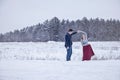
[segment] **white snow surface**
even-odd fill
[[[90,42],[91,45],[95,53],[95,56],[93,56],[91,61],[81,61],[82,59],[82,47],[80,42],[74,42],[73,45],[73,52],[71,61],[65,61],[66,55],[66,50],[64,47],[64,43],[62,42],[55,42],[49,41],[51,42],[18,42],[0,43],[0,80],[120,80],[120,42]]]
[[[66,55],[66,50],[64,46],[64,42],[56,42],[51,41],[47,42],[16,42],[4,43],[0,43],[0,60],[54,60],[65,61]],[[114,60],[119,59],[120,61],[120,44],[119,40],[118,42],[112,41],[114,42],[90,42],[91,45],[95,54],[95,56],[93,56],[92,60]],[[83,55],[82,51],[82,47],[80,42],[73,42],[73,53],[71,59],[74,60],[81,61],[82,59],[82,55]]]
[[[73,61],[69,62],[63,61],[53,61],[35,60],[22,60],[6,61],[2,60],[4,61],[0,61],[0,80],[120,80],[120,61],[118,60],[112,60],[90,61]]]

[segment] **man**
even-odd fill
[[[79,33],[79,29],[77,32],[75,32],[71,29],[70,28],[65,36],[65,46],[67,50],[66,61],[70,61],[71,60],[72,50],[72,35],[77,34],[75,33]]]

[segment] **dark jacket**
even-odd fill
[[[65,36],[65,45],[66,49],[67,47],[71,47],[72,45],[72,35],[76,34],[78,32],[74,32],[71,34],[67,33]]]

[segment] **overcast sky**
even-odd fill
[[[21,29],[24,27],[25,27],[40,23],[47,19],[49,19],[49,20],[55,16],[59,18],[60,19],[65,19],[74,20],[81,19],[84,17],[91,18],[95,18],[100,17],[98,18],[108,19],[112,18],[115,19],[119,19],[120,21],[120,0],[0,0],[0,33],[4,33],[9,31],[13,31],[15,29]]]

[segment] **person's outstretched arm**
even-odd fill
[[[77,33],[78,32],[74,32],[70,35],[73,35]]]
[[[80,30],[74,32],[70,35],[73,35],[77,33],[80,33]]]

